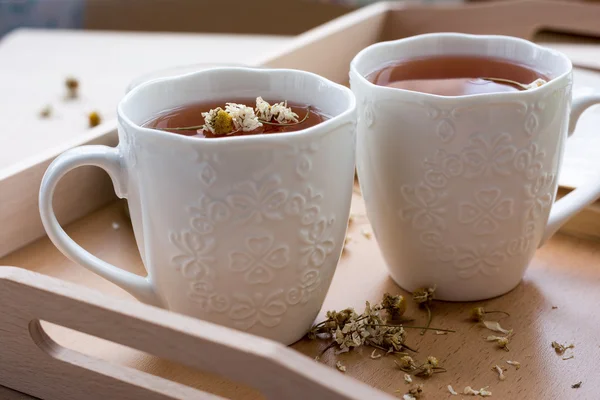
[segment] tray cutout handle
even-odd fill
[[[52,346],[37,329],[35,320],[42,320],[139,350],[196,369],[211,372],[258,389],[269,399],[303,400],[307,399],[350,400],[391,400],[395,398],[344,375],[276,342],[140,303],[112,298],[90,289],[15,267],[0,267],[0,304],[4,305],[0,318],[0,384],[45,400],[72,400],[141,399],[156,400],[178,399],[182,397],[165,397],[164,392],[169,387],[176,387],[172,381],[167,388],[163,379],[132,369],[108,369],[112,364],[75,353],[62,360],[41,350],[32,339],[46,342],[41,346]],[[80,356],[78,365],[66,362]],[[198,390],[198,396],[185,399],[207,398]],[[58,347],[56,351],[71,351]]]
[[[388,18],[383,34],[383,40],[390,40],[424,33],[441,32],[455,32],[475,34],[496,34],[513,36],[532,40],[539,31],[550,31],[600,37],[600,5],[588,2],[557,0],[512,0],[510,1],[496,1],[479,3],[457,4],[416,5],[402,2],[388,2],[389,11]]]

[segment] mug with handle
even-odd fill
[[[140,84],[131,90],[118,105],[119,147],[87,146],[72,149],[59,156],[48,168],[41,185],[39,202],[42,221],[50,239],[69,258],[123,288],[143,302],[290,344],[302,337],[311,326],[322,305],[340,256],[345,236],[353,185],[355,153],[355,98],[349,89],[314,74],[295,70],[278,70],[228,67],[211,69],[175,77],[163,78]],[[111,176],[118,197],[127,199],[136,240],[148,275],[144,277],[127,272],[92,255],[75,243],[59,225],[52,208],[52,196],[58,181],[69,171],[83,165],[99,166]],[[256,135],[210,139],[190,137],[144,127],[144,123],[166,110],[196,102],[221,100],[230,101],[258,96],[309,105],[331,118],[305,130],[280,134]]]
[[[600,93],[577,97],[571,102],[572,64],[565,55],[521,39],[503,36],[482,36],[452,33],[434,33],[388,42],[377,43],[361,51],[352,61],[350,75],[351,87],[357,98],[358,126],[357,151],[357,171],[369,218],[392,278],[401,286],[410,291],[423,286],[437,286],[437,299],[457,301],[481,300],[507,293],[519,283],[536,250],[573,215],[600,197],[600,183],[596,180],[578,188],[554,204],[558,177],[567,138],[572,134],[578,118],[589,107],[600,102]],[[375,85],[366,78],[383,66],[402,60],[444,55],[462,55],[495,58],[526,66],[550,78],[549,82],[538,88],[516,92],[493,93],[448,97]]]

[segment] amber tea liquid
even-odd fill
[[[172,128],[204,125],[204,119],[202,113],[218,107],[225,109],[225,102],[243,104],[254,108],[256,104],[256,98],[237,98],[224,101],[215,101],[195,103],[164,111],[154,118],[143,125],[144,127],[162,129],[168,132],[176,134],[205,138],[216,138],[264,134],[273,134],[297,131],[305,129],[318,124],[329,118],[311,106],[308,118],[304,121],[300,123],[287,126],[282,126],[263,124],[263,126],[255,130],[247,132],[241,131],[228,135],[219,135],[217,136],[206,130],[191,129],[187,130],[170,130],[167,128]],[[309,105],[304,105],[288,102],[288,106],[298,115],[298,121],[302,121],[309,110]],[[271,104],[281,102],[281,100],[274,100],[264,99]]]
[[[443,55],[445,56],[426,57],[401,61],[387,65],[367,76],[370,81],[378,85],[437,95],[450,96],[460,96],[487,93],[514,92],[522,90],[511,84],[501,83],[480,79],[486,77],[507,79],[524,84],[528,84],[539,78],[549,81],[549,78],[538,71],[526,66],[509,62],[501,59],[458,55]]]

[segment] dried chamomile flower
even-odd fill
[[[504,370],[498,365],[496,365],[491,369],[497,372],[500,381],[504,381],[506,378],[505,374],[504,376]]]
[[[449,392],[453,395],[458,395],[458,393],[453,389],[454,388],[450,385],[447,386]]]
[[[78,97],[79,83],[79,82],[76,78],[72,77],[68,77],[65,81],[65,86],[67,90],[67,95],[65,96],[69,99],[74,99]]]
[[[298,123],[298,115],[292,111],[290,107],[287,106],[287,101],[282,102],[271,105],[260,97],[256,98],[256,113],[259,119],[265,122],[269,122],[274,118],[279,124]]]
[[[205,121],[205,123],[202,127],[202,129],[207,130],[216,135],[229,135],[234,133],[233,119],[231,115],[220,107],[218,107],[207,112],[201,114]]]
[[[409,356],[402,356],[399,361],[394,361],[398,367],[402,370],[407,371],[416,370],[417,366],[413,358]]]
[[[226,103],[225,111],[232,117],[234,126],[236,131],[240,130],[246,132],[252,131],[262,127],[262,123],[258,119],[258,118],[255,114],[254,109],[243,104],[231,103]]]
[[[582,381],[580,381],[570,386],[574,389],[577,389],[581,387],[582,383]]]
[[[479,395],[479,391],[475,390],[469,386],[466,386],[463,391],[463,394],[468,395],[472,395],[474,396]]]
[[[428,314],[428,318],[426,328],[429,328],[431,324],[432,316],[431,312],[430,305],[434,297],[435,290],[437,289],[435,285],[431,288],[420,288],[416,290],[412,293],[414,301],[421,307],[425,308]],[[422,336],[427,331],[424,329],[420,333]]]
[[[433,299],[434,299],[434,294],[436,289],[435,285],[433,288],[421,288],[417,289],[412,293],[413,297],[413,300],[419,305],[430,304]]]
[[[419,368],[419,369],[415,374],[416,376],[425,377],[431,377],[435,372],[434,373],[434,368],[429,364],[424,364],[424,365]]]
[[[407,307],[406,301],[402,295],[392,295],[388,293],[384,293],[381,304],[383,309],[387,311],[388,315],[393,319],[401,317],[406,311]]]
[[[347,368],[346,370],[346,367],[339,361],[336,362],[336,367],[339,371],[344,372],[346,372]]]
[[[53,112],[53,109],[51,105],[46,105],[41,109],[39,113],[39,117],[43,119],[46,119],[51,117]]]
[[[511,330],[507,330],[501,327],[499,323],[496,321],[485,321],[485,320],[481,322],[486,328],[493,331],[502,333],[507,335],[511,335],[513,331]]]
[[[364,229],[361,229],[361,233],[366,239],[370,240],[372,237],[372,232],[366,229],[367,228],[362,228]]]
[[[410,375],[408,374],[404,374],[404,381],[407,385],[408,384],[412,383],[412,379]]]
[[[559,343],[555,341],[554,340],[551,344],[552,348],[555,349],[556,353],[560,355],[561,355],[567,350],[575,347],[574,344],[564,345]]]
[[[370,357],[372,359],[377,359],[382,357],[382,355],[380,354],[376,354],[377,350],[378,349],[374,349],[371,354]]]
[[[90,128],[94,127],[100,124],[101,122],[101,118],[98,112],[94,111],[88,114],[88,123]]]
[[[506,363],[515,367],[517,371],[521,366],[520,362],[507,360]]]
[[[484,319],[485,314],[500,313],[510,316],[509,314],[503,311],[487,311],[482,307],[475,307],[470,310],[470,319],[476,322],[482,322]]]
[[[412,387],[409,390],[403,397],[405,399],[416,399],[420,398],[423,392],[423,384],[417,384]]]
[[[428,377],[432,376],[435,372],[443,372],[447,371],[443,368],[439,367],[439,362],[437,358],[432,356],[429,356],[424,364],[419,367],[415,375],[424,377]]]
[[[503,350],[509,351],[508,347],[509,339],[508,337],[490,336],[489,336],[485,339],[488,341],[494,341],[499,347],[505,349]]]

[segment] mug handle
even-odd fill
[[[538,247],[540,247],[565,223],[576,214],[600,198],[600,174],[597,179],[594,179],[577,188],[562,198],[553,205],[543,237]],[[592,106],[600,103],[600,93],[592,93],[594,94],[580,95],[573,99],[568,132],[568,138],[573,134],[578,120],[585,110]]]
[[[71,170],[81,166],[96,166],[105,170],[111,178],[117,196],[121,198],[126,197],[126,176],[124,172],[122,156],[117,148],[99,145],[89,145],[71,149],[57,157],[49,166],[42,180],[39,196],[39,204],[41,219],[48,236],[57,248],[70,259],[122,288],[142,302],[162,308],[162,304],[149,277],[142,277],[114,266],[96,257],[81,247],[68,236],[58,222],[54,212],[52,202],[55,189],[60,179]]]

